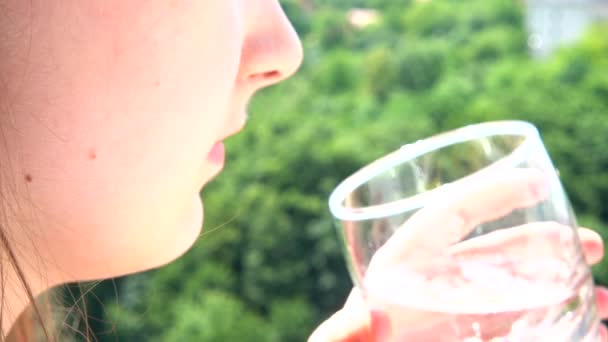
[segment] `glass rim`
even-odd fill
[[[512,135],[525,137],[523,141],[506,156],[490,165],[504,164],[515,165],[533,138],[540,138],[540,134],[534,125],[525,121],[509,120],[507,121],[493,121],[468,125],[445,132],[436,134],[409,144],[404,145],[398,149],[379,158],[364,166],[341,182],[331,193],[329,199],[329,205],[330,211],[335,218],[344,221],[358,221],[382,218],[421,208],[430,196],[437,193],[443,186],[408,197],[390,202],[370,206],[353,208],[345,206],[345,202],[349,195],[354,192],[361,186],[381,174],[394,167],[417,158],[428,153],[445,147],[483,138],[501,135]]]

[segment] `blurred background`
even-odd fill
[[[74,315],[86,310],[88,319],[79,323],[90,327],[98,341],[305,341],[315,326],[342,305],[351,287],[327,201],[330,191],[344,178],[368,162],[408,142],[463,125],[489,120],[522,119],[537,124],[576,210],[581,225],[592,227],[608,239],[608,54],[608,0],[286,0],[281,2],[302,38],[305,48],[305,62],[299,73],[289,81],[259,93],[250,107],[251,118],[245,131],[228,142],[228,158],[225,171],[204,190],[206,216],[204,233],[192,250],[181,259],[159,270],[100,283],[73,285],[65,295],[75,304]],[[608,261],[593,268],[597,283],[608,285]]]

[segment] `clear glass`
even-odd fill
[[[513,341],[598,342],[599,319],[596,312],[592,277],[584,258],[576,230],[576,220],[557,173],[534,126],[519,120],[472,125],[410,144],[373,162],[346,179],[334,191],[329,199],[330,210],[338,221],[348,266],[355,285],[360,288],[372,313],[372,330],[377,341],[417,341],[432,342]]]

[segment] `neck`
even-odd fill
[[[0,304],[1,330],[4,336],[0,336],[0,340],[3,340],[7,333],[11,331],[22,314],[28,307],[32,307],[35,319],[43,317],[37,317],[39,313],[38,307],[31,306],[35,298],[51,287],[53,284],[47,274],[41,273],[42,268],[39,262],[35,262],[30,258],[24,258],[20,255],[13,255],[11,249],[6,248],[0,261]]]
[[[33,299],[52,287],[66,282],[66,278],[59,277],[59,268],[48,255],[45,244],[46,238],[41,230],[29,227],[46,227],[39,220],[33,208],[22,206],[15,208],[16,204],[4,204],[0,202],[0,330],[0,341],[5,341],[4,337],[11,331],[23,312],[32,305]],[[0,181],[4,178],[2,174],[0,168]],[[45,304],[44,310],[49,311]],[[22,209],[19,213],[17,209]],[[34,317],[35,319],[43,317]]]
[[[6,335],[14,326],[21,314],[28,308],[31,303],[31,299],[43,292],[42,286],[37,286],[40,282],[32,282],[31,278],[22,273],[19,269],[6,260],[3,260],[1,272],[2,282],[0,291],[2,295],[0,306],[1,322],[2,333]]]

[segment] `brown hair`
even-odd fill
[[[50,294],[41,295],[38,301],[37,301],[31,288],[26,279],[25,275],[8,238],[6,233],[0,224],[0,250],[7,262],[13,269],[19,280],[19,284],[23,289],[30,303],[28,307],[20,316],[9,332],[4,331],[0,331],[0,341],[15,342],[27,342],[40,340],[36,337],[39,333],[46,341],[55,341],[47,323],[51,315]],[[0,322],[1,322],[6,310],[4,301],[6,288],[5,275],[6,270],[0,264]]]
[[[28,264],[20,255],[19,245],[12,240],[11,233],[17,229],[27,229],[32,227],[16,227],[9,224],[10,205],[15,202],[10,200],[16,180],[4,173],[4,167],[11,169],[10,160],[0,160],[0,338],[0,342],[23,342],[68,340],[71,335],[81,335],[80,340],[90,341],[94,339],[92,331],[88,324],[86,304],[84,300],[85,292],[77,285],[80,289],[80,294],[74,296],[69,287],[48,290],[42,294],[37,293],[38,289],[31,286],[27,276]],[[5,11],[7,6],[0,0],[0,19],[9,18],[6,22],[0,21],[0,62],[5,58],[4,54],[10,54],[13,45],[9,38],[16,37],[27,40],[29,34],[28,29],[14,23],[8,15],[11,11]],[[6,302],[6,293],[16,290],[24,296],[29,304],[16,320],[12,327],[2,327],[3,319],[11,309]],[[7,117],[12,114],[10,101],[8,101],[4,79],[0,79],[0,118]],[[0,119],[0,157],[6,157],[7,143],[3,126],[4,122]],[[15,284],[10,283],[10,290],[6,278],[8,274],[15,277]],[[70,297],[66,306],[60,295],[65,294]],[[32,176],[27,173],[24,178],[27,183],[32,182]],[[17,26],[14,33],[11,26]]]
[[[9,331],[1,331],[3,337],[0,337],[0,341],[13,342],[23,342],[40,341],[40,340],[52,342],[56,341],[55,336],[55,329],[52,328],[52,307],[49,294],[41,295],[39,299],[35,299],[26,282],[22,283],[30,302],[29,306],[21,314]],[[14,266],[16,270],[19,266]],[[5,312],[0,312],[1,316]],[[1,301],[5,298],[0,298]]]
[[[14,248],[5,229],[6,225],[0,221],[0,260],[4,261],[0,265],[0,322],[10,308],[6,308],[5,295],[7,289],[6,278],[6,273],[10,272],[16,275],[18,283],[18,288],[27,298],[28,305],[16,320],[12,327],[7,331],[0,330],[0,342],[35,342],[39,341],[52,342],[68,339],[74,335],[79,335],[86,341],[92,341],[93,332],[88,324],[87,306],[84,300],[85,294],[91,290],[84,291],[81,284],[76,285],[80,293],[74,294],[69,286],[50,289],[39,295],[35,294],[27,279],[17,252]],[[72,298],[68,306],[63,303],[60,295],[65,293]],[[4,206],[0,201],[0,218],[4,217],[1,212]],[[4,194],[0,193],[1,202]]]

